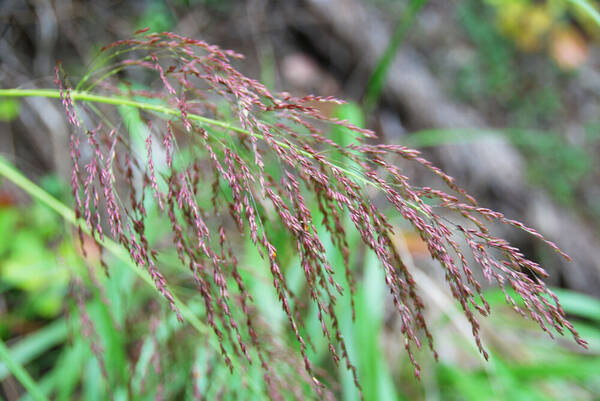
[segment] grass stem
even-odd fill
[[[8,369],[23,386],[35,401],[49,401],[35,381],[29,374],[22,365],[17,362],[12,356],[10,351],[0,337],[0,360],[3,360]]]
[[[171,108],[163,105],[137,101],[127,98],[119,96],[104,96],[82,91],[70,91],[70,96],[73,101],[78,101],[107,104],[119,106],[128,106],[172,116],[181,116],[181,111],[175,108]],[[0,89],[0,97],[42,97],[60,99],[61,95],[59,89]],[[202,124],[206,124],[251,136],[264,140],[264,136],[258,133],[254,133],[226,122],[209,118],[195,114],[189,113],[186,117]],[[335,165],[336,169],[353,178],[364,185],[372,186],[380,190],[382,189],[374,182],[359,174],[341,166]],[[430,217],[428,213],[420,207],[412,202],[407,201],[408,205],[426,217]],[[306,157],[314,158],[312,154],[301,149],[296,149],[296,151]],[[274,139],[277,144],[283,148],[287,149],[291,148],[288,144]],[[75,219],[74,214],[71,218]],[[64,204],[61,206],[67,208]]]
[[[0,175],[8,179],[31,196],[50,208],[62,217],[73,226],[78,227],[87,235],[92,235],[85,222],[76,218],[74,212],[66,205],[51,195],[26,177],[5,159],[0,156]],[[152,279],[148,273],[137,266],[128,253],[121,245],[105,237],[103,239],[97,238],[97,241],[116,258],[122,262],[152,288],[157,291]],[[206,327],[190,309],[177,297],[173,294],[174,302],[177,307],[186,321],[196,329],[199,333],[203,334],[207,333]]]

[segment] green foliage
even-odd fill
[[[600,362],[598,342],[594,340],[590,343],[591,354],[586,355],[573,352],[532,335],[527,326],[514,320],[508,313],[504,313],[504,296],[501,291],[489,290],[486,296],[490,304],[496,311],[496,317],[490,324],[490,329],[499,336],[503,336],[509,331],[519,330],[522,334],[519,339],[519,344],[506,344],[507,338],[503,338],[492,351],[493,356],[489,363],[489,368],[485,370],[455,366],[442,362],[438,368],[438,384],[445,400],[493,400],[500,399],[523,400],[557,400],[592,399],[600,388],[600,381],[597,375],[597,367]],[[590,319],[591,324],[577,323],[577,328],[586,331],[589,339],[597,339],[600,334],[600,305],[596,299],[566,290],[555,290],[568,313]],[[508,348],[513,346],[517,347],[509,353]]]
[[[137,29],[142,29],[148,27],[153,31],[159,32],[168,31],[174,27],[176,22],[170,8],[167,5],[164,1],[159,1],[153,0],[144,8],[144,12],[139,18],[137,24]]]
[[[587,0],[569,0],[569,2],[580,8],[585,16],[592,19],[596,25],[600,26],[600,14],[597,9],[597,6],[594,6],[593,3]]]
[[[466,1],[458,6],[459,20],[476,49],[474,57],[465,63],[454,82],[455,93],[463,100],[478,104],[482,111],[491,114],[491,119],[503,119],[513,128],[494,131],[506,137],[525,155],[528,176],[532,182],[548,190],[556,200],[565,205],[574,206],[577,201],[577,194],[593,172],[593,166],[598,159],[594,149],[599,144],[596,135],[588,135],[582,143],[571,143],[564,132],[558,131],[556,127],[564,127],[563,121],[567,120],[565,100],[558,90],[566,77],[550,61],[541,62],[539,56],[522,54],[499,30],[494,22],[501,3],[496,4],[494,9],[482,2]],[[474,131],[461,133],[455,130],[451,132],[440,132],[432,131],[428,134],[418,133],[416,138],[409,138],[408,145],[421,146],[434,146],[436,142],[445,143],[456,141],[485,140]],[[536,63],[536,74],[523,73],[521,66],[529,63]],[[585,123],[590,133],[599,132],[590,120]],[[515,2],[524,5],[530,2]]]
[[[549,191],[556,199],[564,204],[572,205],[576,203],[575,191],[580,183],[591,173],[595,157],[589,150],[594,146],[586,147],[566,143],[560,135],[550,132],[545,132],[522,130],[509,130],[509,137],[525,154],[529,155],[528,162],[528,171],[531,181],[551,190]]]
[[[162,391],[166,399],[192,399],[194,383],[209,399],[224,394],[226,399],[248,398],[260,399],[261,369],[252,368],[244,374],[253,384],[245,385],[238,374],[231,375],[221,362],[219,353],[209,341],[202,340],[187,326],[180,325],[164,306],[155,305],[154,289],[139,281],[133,271],[117,261],[110,259],[111,277],[106,279],[97,265],[91,272],[100,287],[92,286],[91,276],[83,269],[73,270],[88,287],[84,310],[94,324],[96,334],[90,337],[81,334],[81,311],[75,303],[70,301],[67,321],[60,319],[29,334],[10,348],[13,362],[23,366],[50,365],[50,370],[32,370],[39,391],[56,400],[104,400],[111,393],[116,400],[153,400],[162,383],[167,383]],[[433,379],[418,383],[408,375],[401,374],[410,365],[402,359],[396,369],[389,363],[384,346],[384,337],[391,335],[386,329],[383,279],[371,253],[356,252],[352,257],[352,265],[359,269],[363,280],[355,296],[356,317],[360,324],[353,323],[349,299],[341,297],[336,306],[351,357],[357,366],[366,400],[424,399],[425,394],[443,394],[443,400],[472,400],[495,399],[534,400],[573,399],[584,394],[593,394],[599,387],[596,370],[600,348],[600,305],[597,300],[570,291],[557,291],[565,309],[569,314],[587,319],[587,324],[580,323],[576,326],[591,342],[591,355],[576,353],[534,333],[531,326],[509,314],[501,291],[489,291],[486,295],[497,317],[488,323],[491,331],[533,333],[520,337],[518,346],[525,352],[517,355],[502,351],[508,344],[492,342],[490,348],[494,355],[489,367],[484,369],[450,359],[444,361],[432,371]],[[243,272],[261,314],[275,333],[286,329],[285,318],[277,304],[276,294],[268,282],[268,269],[248,239],[242,264],[253,268]],[[348,371],[341,366],[337,372],[342,400],[357,400],[357,394]],[[445,331],[453,346],[474,358],[463,340],[451,329],[452,319],[438,320],[436,326]],[[327,355],[327,342],[314,341],[316,361],[325,369],[335,372]],[[320,330],[314,309],[309,309],[306,329],[315,340]],[[185,287],[177,287],[176,294],[186,297],[189,307],[201,314],[202,308]],[[108,376],[104,379],[98,358],[89,346],[94,342],[100,345]],[[334,266],[342,267],[340,252],[329,243],[328,252]],[[361,118],[355,105],[339,112],[356,123]],[[44,213],[32,213],[28,223],[37,226],[50,218]],[[288,260],[287,275],[297,271],[295,258],[283,258]],[[36,231],[43,238],[60,230],[56,228]],[[355,233],[349,240],[351,247],[358,250],[359,239]],[[293,255],[283,241],[277,248],[283,254]],[[160,222],[154,222],[151,227],[160,235]],[[6,375],[6,365],[0,365],[0,374]],[[7,238],[12,232],[4,230],[1,238]],[[196,371],[196,377],[181,373]],[[160,361],[160,370],[156,370],[156,360]],[[59,352],[50,353],[59,344]],[[31,209],[42,207],[33,203]],[[79,263],[72,259],[70,265]]]
[[[484,96],[492,94],[497,101],[505,101],[515,93],[516,70],[514,63],[514,51],[507,41],[503,39],[489,22],[493,15],[490,8],[480,2],[470,0],[461,3],[457,8],[458,19],[464,29],[477,48],[477,55],[470,63],[466,63],[458,75],[455,85],[457,94],[462,98],[469,101],[480,101]]]
[[[21,105],[19,101],[12,99],[0,99],[0,121],[11,121],[15,119],[19,114],[20,109]]]
[[[16,289],[24,291],[24,296],[18,298],[16,307],[2,324],[2,330],[8,330],[3,324],[19,316],[27,316],[54,317],[61,311],[65,294],[67,289],[69,268],[63,262],[64,258],[69,256],[73,251],[61,236],[62,226],[60,221],[54,213],[46,206],[37,203],[24,210],[14,207],[8,207],[0,208],[0,237],[5,239],[0,246],[0,282],[4,291],[10,297],[12,291]]]
[[[11,355],[15,362],[22,365],[26,364],[47,352],[55,346],[63,343],[67,336],[67,326],[64,319],[59,318],[54,321],[44,326],[38,330],[24,337],[11,347]],[[0,381],[4,380],[9,374],[9,372],[6,366],[0,366]]]
[[[48,399],[44,395],[42,391],[23,367],[16,361],[14,359],[9,350],[0,338],[0,360],[4,362],[8,368],[21,383],[33,398],[36,401],[47,401]]]

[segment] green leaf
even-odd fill
[[[103,348],[102,356],[106,365],[111,386],[121,385],[127,376],[127,357],[124,352],[125,350],[125,343],[124,332],[121,330],[117,330],[112,321],[109,310],[110,306],[103,303],[99,296],[98,296],[88,303],[87,307],[90,318],[94,325]]]
[[[8,369],[27,391],[36,401],[48,401],[43,392],[25,369],[14,357],[11,352],[6,346],[4,342],[0,338],[0,359],[3,360]]]
[[[399,48],[402,43],[405,36],[420,10],[425,4],[427,0],[411,0],[407,11],[403,14],[385,51],[379,60],[368,82],[365,100],[365,107],[367,111],[373,109],[379,99],[386,80],[388,71]]]
[[[64,320],[60,319],[28,335],[13,346],[11,350],[12,357],[20,364],[26,364],[58,344],[62,343],[66,339],[67,331],[67,327]],[[4,380],[9,375],[8,367],[4,364],[0,364],[0,381]]]
[[[558,289],[553,289],[554,292],[558,297],[562,306],[566,313],[572,314],[598,322],[600,322],[600,300],[584,294],[566,290]]]
[[[71,345],[66,345],[63,350],[52,372],[52,381],[56,388],[56,401],[67,401],[73,399],[73,394],[82,378],[83,369],[87,360],[92,358],[92,353],[81,336],[77,336]]]
[[[104,383],[104,379],[102,375],[100,365],[96,359],[90,359],[87,364],[84,370],[83,385],[83,399],[87,401],[99,401],[103,399],[104,392],[102,384]]]
[[[567,0],[569,1],[581,9],[590,17],[594,20],[594,22],[600,26],[600,14],[588,0]]]
[[[175,21],[171,12],[165,1],[153,1],[148,4],[137,24],[139,30],[146,27],[150,28],[150,32],[162,32],[170,30],[175,26]]]
[[[432,147],[436,146],[469,143],[484,141],[492,141],[493,135],[503,135],[503,132],[498,130],[476,129],[431,129],[414,132],[407,136],[403,144],[409,147],[417,148]]]
[[[14,235],[19,219],[19,212],[17,208],[9,208],[4,208],[0,209],[0,257],[4,257],[4,253],[8,251],[13,245],[13,241],[7,240]]]
[[[456,399],[474,401],[496,400],[498,395],[494,392],[492,387],[485,376],[470,374],[462,368],[440,363],[438,370],[438,376],[441,380],[440,389],[445,394],[451,399]]]
[[[359,127],[365,127],[365,121],[364,114],[359,105],[353,102],[348,102],[350,103],[342,104],[335,108],[334,116],[340,120],[345,120]],[[356,141],[355,140],[356,133],[344,127],[333,125],[331,131],[332,139],[341,145],[346,146]]]

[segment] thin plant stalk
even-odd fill
[[[10,351],[0,337],[0,359],[4,361],[9,370],[14,376],[21,383],[25,389],[32,397],[36,401],[49,401],[41,389],[21,364],[13,358]],[[0,164],[2,163],[2,159],[0,159]]]
[[[368,113],[374,109],[383,89],[390,66],[405,36],[421,9],[427,2],[427,0],[412,0],[404,14],[402,16],[386,49],[377,64],[369,80],[367,87],[367,92],[365,96],[365,108]]]
[[[580,9],[591,18],[593,19],[596,24],[600,26],[600,14],[588,0],[568,0],[569,2],[573,4]]]
[[[73,210],[41,188],[26,177],[5,159],[0,156],[0,176],[5,177],[31,196],[45,205],[61,216],[64,220],[76,228],[80,228],[85,235],[91,235],[90,231],[84,221],[76,218]],[[117,259],[123,263],[143,280],[147,284],[156,291],[154,284],[147,271],[140,269],[131,259],[126,251],[121,245],[106,237],[102,239],[98,238],[97,240],[100,245],[107,250]],[[206,327],[198,318],[180,299],[173,295],[175,303],[185,320],[201,334],[207,334]]]
[[[181,116],[181,110],[151,103],[141,102],[118,96],[104,96],[82,91],[73,90],[69,92],[72,100],[93,103],[99,103],[120,106],[132,107],[143,110],[160,113],[169,116]],[[10,89],[0,89],[0,97],[43,97],[47,98],[60,99],[61,95],[59,89],[26,89],[12,88]],[[257,132],[251,133],[247,130],[226,122],[201,116],[190,112],[186,117],[192,120],[201,123],[229,130],[263,140],[264,136]],[[345,167],[335,165],[339,170],[359,181],[360,183],[380,189],[376,183]],[[419,206],[410,201],[406,201],[407,205],[422,214],[429,217],[428,213]],[[284,149],[289,149],[290,145],[272,138],[272,140]],[[296,151],[306,157],[313,158],[312,154],[301,149],[297,149]]]

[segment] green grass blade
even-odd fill
[[[67,333],[67,325],[63,318],[44,327],[29,335],[14,345],[11,349],[11,354],[14,360],[20,364],[26,364],[49,349],[62,342],[66,339]],[[0,382],[8,376],[10,372],[6,364],[0,364]]]
[[[488,129],[428,129],[414,132],[403,138],[403,145],[413,148],[424,148],[445,145],[449,145],[469,143],[484,141],[496,141],[495,136],[506,136],[506,132],[502,130]]]
[[[380,97],[387,75],[389,69],[393,61],[394,57],[408,30],[414,21],[420,10],[425,4],[427,0],[411,0],[407,10],[401,18],[387,47],[377,64],[368,82],[365,100],[365,109],[368,111],[373,109]]]
[[[553,290],[560,300],[562,306],[566,313],[572,314],[598,322],[600,322],[600,300],[584,294],[572,291],[559,289],[553,289]]]
[[[25,369],[13,356],[10,351],[6,346],[4,342],[0,339],[0,359],[3,360],[7,367],[14,376],[23,386],[28,393],[37,401],[48,401],[48,399],[43,392],[38,386],[34,380]]]
[[[596,24],[600,26],[600,14],[592,5],[588,0],[567,0],[585,12],[588,16],[592,18]]]
[[[86,235],[92,235],[84,221],[76,219],[74,212],[67,206],[52,196],[40,187],[31,181],[22,174],[8,162],[4,158],[0,157],[0,176],[4,176],[30,195],[48,206],[60,215],[68,222],[74,226],[80,228]],[[97,238],[98,243],[111,253],[115,257],[122,262],[146,283],[158,292],[148,272],[139,268],[131,258],[126,250],[119,244],[105,237],[104,239]],[[179,309],[184,319],[196,329],[201,334],[207,334],[208,331],[206,327],[190,309],[173,294],[174,303]]]

